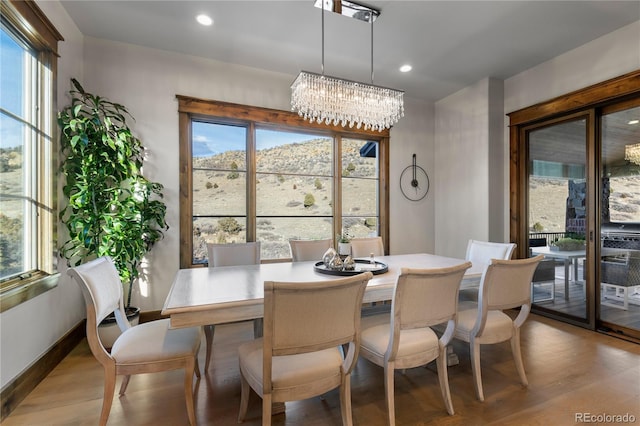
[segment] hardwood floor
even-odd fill
[[[567,425],[576,423],[576,413],[619,415],[629,414],[635,416],[635,422],[640,422],[640,345],[583,329],[532,314],[522,330],[522,351],[529,382],[528,389],[520,385],[508,343],[482,346],[482,373],[486,401],[482,403],[475,398],[467,345],[455,340],[454,347],[461,363],[448,369],[455,416],[448,416],[440,394],[435,365],[395,373],[396,420],[398,425]],[[94,425],[98,423],[103,391],[102,371],[84,340],[16,409],[4,422],[2,426],[25,425]],[[252,337],[251,322],[216,327],[214,358],[209,374],[196,383],[196,412],[199,425],[237,425],[240,388],[236,346]],[[188,421],[184,400],[182,372],[171,372],[133,376],[124,397],[114,397],[109,425],[187,425]],[[386,425],[383,370],[361,358],[352,376],[353,425]],[[338,391],[331,391],[325,397],[286,403],[286,414],[274,415],[273,425],[305,425],[320,426],[341,424]],[[261,398],[251,394],[246,425],[261,425]],[[364,319],[367,323],[376,322],[379,316]],[[204,366],[204,348],[200,354],[200,365]]]

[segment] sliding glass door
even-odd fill
[[[625,102],[603,109],[601,120],[601,202],[600,207],[601,217],[600,234],[601,242],[598,307],[600,327],[614,331],[619,334],[631,335],[640,338],[640,99],[633,102]]]
[[[586,205],[588,183],[587,174],[587,133],[588,115],[579,115],[561,120],[555,120],[535,125],[525,130],[528,152],[528,237],[529,255],[544,254],[544,259],[539,265],[532,282],[532,299],[537,308],[572,318],[580,322],[587,321],[587,283],[585,279],[584,267],[587,256],[585,237],[587,232]]]

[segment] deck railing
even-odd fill
[[[529,239],[542,239],[542,238],[546,239],[546,244],[547,246],[551,244],[552,242],[564,237],[568,234],[565,232],[535,232],[529,234]]]

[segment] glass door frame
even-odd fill
[[[590,261],[596,249],[594,241],[600,241],[595,238],[595,224],[591,212],[595,211],[593,201],[598,198],[592,194],[593,185],[596,167],[594,163],[595,127],[595,114],[593,109],[589,109],[520,126],[518,151],[523,160],[520,172],[526,195],[522,197],[522,211],[524,216],[521,222],[522,229],[521,233],[525,238],[520,239],[517,244],[520,249],[517,253],[526,258],[529,251],[528,239],[530,226],[529,219],[529,180],[532,162],[529,156],[529,136],[532,132],[579,120],[585,120],[585,157],[577,159],[585,164],[585,179],[587,183],[586,203],[585,207],[587,212],[585,228],[586,246],[585,262],[583,268],[586,301],[585,317],[580,317],[560,311],[537,305],[532,305],[532,312],[538,313],[567,322],[592,329],[595,328],[595,304],[591,300],[596,300],[593,295],[594,282],[592,278],[595,272],[595,262]]]
[[[528,258],[528,225],[528,181],[529,165],[527,139],[527,134],[531,129],[566,120],[571,117],[588,115],[587,136],[586,178],[588,183],[586,199],[587,217],[587,240],[585,269],[586,292],[587,298],[586,319],[580,319],[553,311],[549,312],[535,307],[531,311],[572,324],[596,330],[598,314],[596,310],[600,289],[595,284],[601,278],[597,274],[595,262],[589,260],[600,256],[600,198],[597,194],[601,191],[600,172],[600,149],[599,145],[600,131],[600,108],[630,99],[640,97],[640,69],[632,72],[533,106],[509,113],[510,163],[509,177],[510,181],[509,197],[510,213],[510,241],[517,244],[514,258]]]

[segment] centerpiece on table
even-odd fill
[[[351,253],[351,243],[350,243],[352,236],[347,232],[341,232],[343,233],[336,236],[337,240],[337,251],[340,256],[349,256]]]

